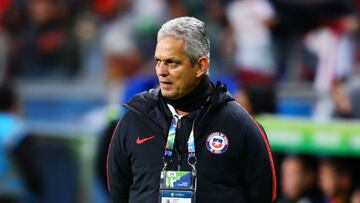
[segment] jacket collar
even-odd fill
[[[160,88],[158,87],[148,91],[140,93],[136,95],[128,102],[123,105],[129,109],[129,110],[134,112],[142,116],[144,116],[150,119],[156,123],[162,128],[166,131],[167,127],[167,122],[163,122],[171,118],[171,113],[169,109],[166,105],[160,98]],[[227,90],[226,85],[218,81],[216,84],[211,83],[213,89],[208,106],[204,113],[200,118],[200,122],[208,113],[213,111],[220,107],[227,102],[235,100]]]

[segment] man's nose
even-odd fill
[[[157,67],[158,71],[158,75],[163,76],[165,76],[169,74],[168,68],[166,64],[162,62],[158,62]]]

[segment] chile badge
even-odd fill
[[[214,154],[220,154],[224,153],[227,149],[229,144],[228,142],[228,138],[223,133],[219,132],[212,132],[208,137],[206,142],[206,146],[209,151]]]

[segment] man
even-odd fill
[[[316,178],[315,166],[310,158],[305,156],[295,155],[288,155],[283,159],[281,166],[281,172],[282,196],[277,199],[277,203],[300,203],[304,202],[311,203],[323,202],[320,191],[317,190],[315,182]]]
[[[210,49],[210,44],[206,34],[204,23],[192,17],[180,17],[167,22],[159,29],[155,54],[156,66],[156,73],[161,87],[134,96],[125,106],[129,109],[117,126],[110,145],[107,168],[108,174],[108,185],[113,201],[117,203],[128,202],[142,203],[175,202],[194,202],[207,203],[211,202],[268,203],[274,201],[276,192],[275,173],[270,148],[264,131],[234,100],[227,92],[226,87],[219,82],[215,85],[210,82],[207,75],[209,65]],[[182,176],[168,184],[169,170],[172,174],[178,171],[191,172],[190,178],[185,181]],[[185,186],[186,193],[177,189],[181,186]],[[166,196],[170,187],[172,197]],[[178,193],[182,198],[176,199]],[[186,199],[188,194],[192,199]],[[180,185],[177,181],[183,181]]]

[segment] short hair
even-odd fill
[[[316,171],[316,164],[314,158],[310,156],[294,154],[288,154],[283,160],[283,164],[285,160],[286,161],[292,160],[295,161],[300,164],[301,167],[304,172],[308,173]]]
[[[189,56],[191,62],[195,64],[200,57],[205,56],[210,60],[210,41],[207,34],[205,27],[205,23],[193,17],[180,17],[168,21],[164,23],[158,32],[157,37],[157,41],[163,38],[168,37],[175,37],[183,39],[185,43],[184,48],[185,53]]]

